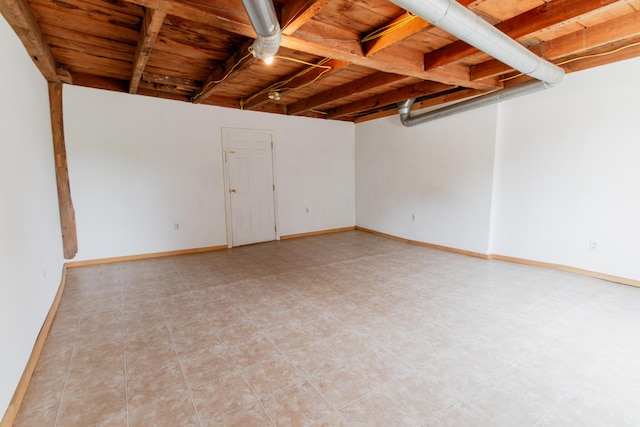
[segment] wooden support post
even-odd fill
[[[64,255],[64,259],[71,259],[76,255],[78,250],[75,214],[71,196],[68,172],[63,122],[62,83],[56,82],[48,82],[53,142],[54,150],[56,179],[58,192],[59,209]]]

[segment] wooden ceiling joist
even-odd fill
[[[223,65],[215,70],[206,80],[200,92],[195,95],[192,100],[195,103],[202,103],[208,97],[214,93],[224,82],[232,79],[244,69],[249,68],[257,59],[249,52],[249,48],[254,44],[252,39],[246,42],[235,52],[227,59]]]
[[[283,31],[281,49],[288,58],[303,63],[315,63],[329,68],[307,68],[279,60],[268,68],[254,58],[248,50],[256,35],[241,1],[214,0],[0,0],[0,10],[14,28],[46,78],[57,82],[224,107],[361,122],[367,118],[395,114],[395,103],[411,97],[422,99],[440,98],[449,103],[452,96],[469,97],[476,93],[498,90],[528,79],[515,71],[385,0],[278,0],[275,4]],[[507,4],[500,0],[458,0],[540,56],[560,64],[569,72],[640,55],[640,0],[531,0]],[[269,103],[269,92],[279,90],[281,99]]]
[[[293,50],[304,52],[321,57],[327,57],[384,72],[392,73],[466,87],[486,89],[482,82],[474,82],[470,80],[470,74],[468,70],[464,73],[430,72],[424,69],[423,55],[417,52],[418,59],[378,55],[369,58],[365,56],[359,40],[333,40],[334,35],[329,32],[323,33],[305,34],[305,38],[283,34],[281,46]],[[235,11],[227,5],[201,7],[175,0],[128,0],[133,3],[150,8],[154,8],[185,19],[214,26],[228,32],[251,38],[255,38],[255,33],[249,22],[244,10]]]
[[[557,0],[544,4],[529,11],[497,24],[495,27],[510,37],[516,40],[546,28],[553,26],[616,2],[618,0]],[[425,55],[426,70],[431,70],[460,60],[479,51],[463,41],[458,41]]]
[[[577,54],[584,51],[601,47],[615,42],[640,36],[640,11],[639,11],[590,27],[558,38],[550,41],[533,46],[530,50],[536,54],[542,56],[551,61]],[[498,60],[489,60],[472,67],[472,80],[480,80],[490,77],[494,77],[510,72],[514,70]]]
[[[274,88],[274,90],[285,92],[302,88],[323,78],[325,78],[342,68],[349,65],[349,62],[331,60],[322,64],[322,68],[316,68],[300,76],[296,77],[297,74],[284,79],[284,81],[290,80],[283,88]],[[243,108],[249,110],[255,109],[270,101],[269,92],[263,90],[253,95],[245,102],[243,102]]]
[[[417,110],[447,104],[453,102],[472,98],[487,93],[486,91],[471,89],[463,89],[455,92],[451,92],[422,101],[414,103],[411,110]],[[358,117],[353,121],[356,123],[360,123],[374,119],[396,115],[398,114],[397,108],[393,108],[391,109],[386,109],[373,113]]]
[[[53,82],[59,82],[56,63],[49,45],[45,40],[39,25],[35,18],[31,9],[25,0],[0,0],[0,12],[11,26],[22,42],[36,66],[47,80]]]
[[[420,32],[431,27],[431,24],[416,16],[409,20],[410,14],[406,12],[401,15],[372,33],[382,32],[383,34],[369,41],[363,42],[363,49],[368,57],[372,56],[415,35]],[[477,0],[457,0],[461,5],[466,6]],[[389,28],[395,28],[393,31],[385,32]]]
[[[405,76],[379,72],[365,77],[324,92],[318,94],[309,98],[297,102],[288,106],[287,114],[292,115],[298,115],[306,112],[339,99],[347,98],[352,95],[384,85],[393,83],[397,83],[408,78]]]
[[[378,95],[328,110],[326,116],[327,119],[334,119],[345,116],[350,115],[404,101],[409,99],[441,92],[454,88],[454,86],[445,85],[440,83],[426,81],[404,87],[400,89],[386,93],[382,95]]]
[[[130,83],[129,93],[134,94],[136,93],[144,70],[151,54],[152,49],[166,17],[166,13],[161,11],[151,9],[147,9],[142,22],[139,39],[137,46],[132,69],[132,73]]]
[[[324,7],[328,4],[330,0],[294,0],[287,2],[283,8],[282,13],[282,32],[286,35],[291,35],[303,25],[310,20]]]

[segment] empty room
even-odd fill
[[[0,405],[1,427],[147,426],[640,426],[640,0],[0,0],[0,153]]]

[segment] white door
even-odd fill
[[[223,147],[226,167],[227,213],[227,225],[229,246],[236,246],[275,240],[274,187],[273,173],[272,138],[271,133],[258,131],[235,129],[223,129]]]

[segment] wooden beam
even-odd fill
[[[484,94],[489,92],[473,89],[465,89],[458,91],[449,93],[419,102],[417,102],[412,106],[412,110],[416,110],[445,104],[452,102],[468,99]],[[396,108],[376,112],[358,117],[353,121],[356,123],[360,123],[379,118],[386,117],[399,114]]]
[[[344,67],[348,66],[349,62],[341,61],[331,60],[321,65],[324,67],[330,67],[329,69],[325,68],[315,68],[302,75],[298,76],[294,75],[284,79],[284,81],[291,80],[282,87],[274,89],[285,93],[299,89],[326,77]],[[261,91],[255,94],[247,101],[243,103],[243,108],[247,110],[252,110],[257,108],[269,101],[268,92]]]
[[[56,62],[54,58],[49,45],[45,40],[31,9],[25,0],[0,0],[0,12],[11,26],[22,42],[31,58],[46,80],[56,82],[60,81],[57,74],[56,68]]]
[[[63,118],[62,83],[58,82],[49,82],[48,85],[53,142],[56,178],[58,193],[58,199],[62,237],[64,258],[71,259],[77,254],[78,248],[76,229],[75,213],[72,201],[69,182],[65,141],[64,135]]]
[[[141,27],[137,46],[134,58],[130,82],[129,93],[134,94],[136,93],[143,73],[158,35],[164,22],[166,16],[166,12],[151,9],[147,9],[144,16]]]
[[[552,40],[533,46],[530,50],[537,55],[542,56],[546,59],[552,61],[568,56],[577,54],[609,44],[640,36],[640,10],[636,12],[616,18]],[[480,80],[501,75],[514,70],[510,67],[497,60],[489,60],[472,67],[471,80]]]
[[[516,40],[536,32],[590,12],[616,2],[618,0],[554,0],[498,24],[494,27]],[[459,60],[478,52],[476,48],[462,41],[457,41],[425,55],[426,70],[431,70]]]
[[[243,70],[254,64],[258,60],[249,52],[249,48],[253,43],[253,39],[246,42],[234,53],[227,59],[223,65],[215,70],[212,74],[208,76],[200,91],[191,99],[195,103],[202,103],[206,98],[210,96],[219,88],[222,83],[231,79]]]
[[[310,20],[324,7],[328,4],[330,0],[294,0],[286,3],[282,11],[282,32],[287,35],[291,35],[303,25]]]
[[[400,74],[426,80],[467,87],[486,89],[486,82],[475,82],[470,80],[469,68],[464,69],[450,69],[425,71],[423,53],[416,51],[415,57],[400,57],[396,55],[388,55],[380,54],[373,57],[365,57],[359,40],[331,40],[331,36],[323,33],[315,33],[312,25],[309,30],[305,26],[305,33],[304,38],[291,35],[283,34],[281,47],[304,52],[321,57],[326,57],[350,63],[382,72]],[[209,7],[202,7],[176,0],[127,0],[131,3],[150,8],[154,8],[185,19],[215,27],[233,34],[237,34],[251,38],[255,38],[255,33],[239,1],[238,4],[214,0],[207,3]],[[307,21],[308,25],[315,21]]]
[[[385,49],[403,41],[421,31],[431,27],[431,24],[416,16],[411,20],[403,24],[409,14],[410,13],[406,12],[383,26],[377,31],[383,31],[384,29],[391,28],[398,26],[395,30],[384,34],[372,40],[363,43],[363,49],[367,57],[371,56]],[[461,5],[466,6],[477,0],[457,0]]]
[[[446,91],[454,88],[454,86],[446,85],[435,82],[424,81],[416,84],[411,85],[380,95],[376,95],[371,97],[338,107],[326,111],[325,119],[332,119],[378,108],[404,101],[408,99]]]
[[[298,115],[320,106],[334,101],[340,99],[344,99],[355,94],[381,86],[402,81],[408,78],[405,76],[380,72],[370,75],[318,94],[309,98],[296,102],[288,106],[287,111],[289,115]]]

